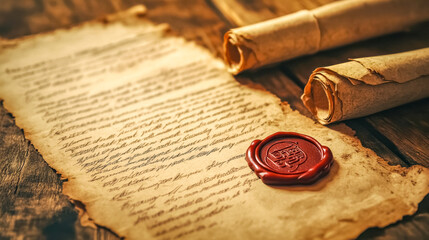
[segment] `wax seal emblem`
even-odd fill
[[[290,132],[278,132],[262,140],[257,140],[253,141],[247,151],[246,159],[250,167],[264,183],[269,184],[281,185],[302,184],[310,184],[328,173],[333,163],[332,154],[329,148],[322,145],[313,138],[302,134]]]

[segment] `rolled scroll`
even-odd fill
[[[348,62],[327,67],[317,68],[312,74],[307,84],[304,89],[304,93],[301,97],[305,105],[317,119],[321,124],[328,124],[336,121],[354,118],[364,116],[413,101],[429,97],[429,48],[425,48],[417,50],[395,54],[363,58],[356,59],[352,59]]]
[[[236,74],[244,70],[255,68],[289,59],[348,44],[373,37],[406,29],[415,24],[429,19],[429,0],[346,0],[332,3],[309,11],[305,10],[256,24],[230,30],[224,35],[224,43],[225,59],[231,73]]]

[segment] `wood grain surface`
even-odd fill
[[[169,23],[174,32],[205,47],[221,58],[222,52],[221,46],[223,34],[231,27],[248,24],[303,9],[311,9],[334,0],[325,0],[286,1],[280,0],[125,0],[2,0],[0,4],[0,37],[13,38],[69,26],[124,9],[141,2],[148,7],[148,18],[157,23]],[[13,117],[0,105],[0,239],[119,239],[104,227],[95,229],[81,226],[74,206],[62,192],[62,179],[46,164],[41,156],[25,138],[22,131],[14,124]],[[368,56],[392,52],[396,52],[429,46],[429,24],[424,24],[408,32],[383,37],[282,63],[277,66],[239,75],[236,80],[249,79],[260,84],[278,96],[304,115],[310,116],[309,112],[304,108],[299,97],[310,72],[316,67],[342,62],[349,57]],[[428,99],[358,119],[346,121],[348,125],[354,129],[365,147],[369,147],[392,164],[407,166],[419,163],[429,168],[429,122]],[[369,229],[361,235],[359,239],[429,239],[429,197],[419,205],[418,213],[383,229]]]

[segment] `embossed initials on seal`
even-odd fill
[[[307,160],[307,156],[305,152],[300,148],[297,142],[287,141],[282,141],[274,144],[267,150],[266,159],[275,165],[281,168],[287,168],[290,173],[296,171],[299,166]]]

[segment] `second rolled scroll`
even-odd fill
[[[304,104],[321,124],[327,124],[338,121],[348,119],[364,116],[403,104],[428,97],[429,97],[429,48],[425,48],[412,51],[388,55],[353,59],[348,62],[316,69],[313,73],[304,89],[304,93],[302,97]]]

